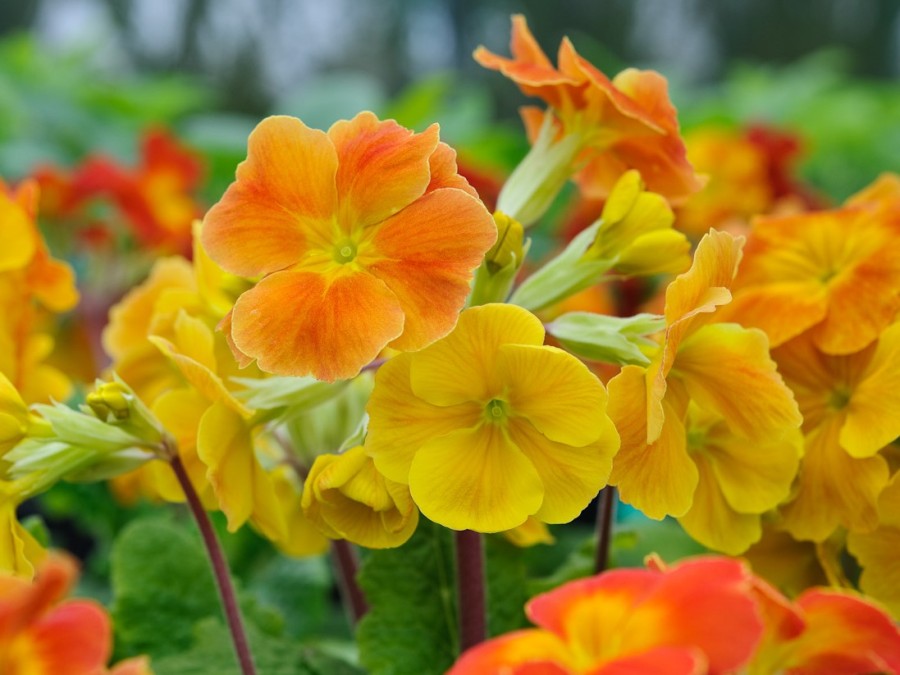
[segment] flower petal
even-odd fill
[[[838,440],[843,415],[833,415],[806,435],[806,446],[794,500],[782,508],[785,529],[798,539],[823,542],[840,524],[854,531],[866,531],[877,527],[878,517],[875,506],[878,495],[888,482],[889,474],[887,462],[879,455],[863,459],[851,458],[841,447]]]
[[[614,461],[609,483],[618,486],[621,499],[639,509],[650,518],[661,519],[667,515],[681,516],[690,508],[699,477],[696,466],[687,452],[684,426],[682,422],[683,412],[671,399],[671,393],[663,401],[665,415],[659,439],[648,445],[646,439],[646,383],[643,370],[635,366],[628,366],[609,382],[609,402],[608,413],[621,436],[621,447]]]
[[[777,371],[775,362],[770,358],[767,337],[759,330],[744,328],[736,324],[715,324],[702,327],[684,341],[677,354],[673,367],[682,379],[692,399],[702,407],[719,412],[734,430],[751,439],[766,440],[800,426],[802,418],[792,393]]]
[[[606,483],[612,466],[612,458],[618,447],[618,435],[610,420],[603,414],[594,413],[600,435],[585,447],[574,447],[548,439],[527,420],[519,418],[509,419],[509,433],[511,439],[532,463],[540,476],[544,486],[544,498],[540,508],[534,515],[542,522],[553,523],[567,523],[579,515]]]
[[[477,401],[485,403],[493,397],[502,395],[505,383],[500,376],[496,361],[498,348],[504,344],[543,345],[544,329],[539,319],[526,310],[513,305],[501,304],[489,304],[471,308],[460,314],[456,329],[446,337],[417,354],[411,372],[411,384],[415,395],[434,405],[447,406],[469,401]]]
[[[361,112],[354,119],[337,121],[328,131],[328,136],[336,149],[338,160],[336,182],[339,199],[338,219],[345,232],[379,223],[409,205],[423,195],[430,181],[429,159],[438,145],[438,125],[433,125],[420,134],[416,134],[391,120],[381,121],[371,112]]]
[[[713,471],[712,463],[701,452],[693,455],[699,473],[699,480],[691,508],[677,520],[688,534],[706,547],[732,555],[739,555],[762,537],[761,518],[758,514],[738,513],[727,501]]]
[[[900,435],[900,417],[897,413],[900,408],[900,323],[896,323],[882,333],[862,379],[852,392],[846,411],[846,420],[840,434],[840,444],[853,457],[863,457],[872,456]]]
[[[403,331],[403,314],[393,293],[379,280],[364,272],[351,272],[330,280],[322,275],[298,271],[287,271],[271,274],[237,300],[232,317],[232,338],[240,351],[256,359],[262,370],[282,375],[312,375],[321,380],[330,381],[352,377],[377,356],[384,346]]]
[[[275,116],[264,119],[249,136],[247,159],[237,167],[236,180],[206,215],[202,235],[203,246],[214,260],[229,272],[250,277],[280,270],[298,262],[311,243],[326,245],[331,243],[330,223],[338,205],[335,177],[338,167],[338,155],[325,132],[308,128],[298,118]]]
[[[525,418],[548,439],[572,446],[583,446],[598,440],[608,426],[608,419],[605,414],[607,399],[606,392],[599,380],[582,362],[560,349],[543,345],[500,345],[497,354],[497,364],[501,378],[507,386],[507,401],[514,416]]]
[[[480,532],[500,532],[520,525],[540,508],[544,494],[543,482],[533,464],[508,437],[500,424],[484,423],[470,429],[461,429],[427,442],[413,458],[409,475],[410,490],[414,500],[424,515],[433,521],[455,530],[471,529]]]
[[[481,407],[473,404],[450,407],[438,407],[423,400],[414,394],[411,385],[410,367],[413,358],[412,354],[399,354],[380,367],[375,375],[375,386],[368,403],[367,410],[370,417],[365,445],[368,455],[372,456],[379,471],[391,480],[402,483],[408,483],[410,466],[416,452],[427,442],[458,429],[470,428],[478,422],[482,413]]]
[[[480,644],[466,651],[446,675],[499,675],[504,672],[513,675],[568,675],[575,671],[568,667],[571,656],[565,644],[555,635],[539,629],[526,629],[507,634]]]
[[[384,222],[379,228],[372,241],[374,251],[371,257],[360,255],[359,263],[386,284],[396,296],[406,318],[403,333],[390,346],[405,351],[415,351],[446,335],[454,326],[468,294],[473,272],[496,239],[497,233],[493,220],[481,202],[463,191],[455,189],[440,189],[426,195]]]

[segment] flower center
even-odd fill
[[[832,391],[829,400],[829,404],[833,409],[840,410],[844,409],[849,403],[853,393],[846,388],[842,387]]]
[[[333,252],[333,256],[335,261],[341,264],[351,263],[356,258],[357,252],[357,247],[355,243],[349,240],[344,240],[336,245]]]
[[[507,405],[506,402],[499,399],[492,399],[485,407],[484,414],[487,421],[497,423],[504,421],[508,415]]]

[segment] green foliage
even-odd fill
[[[643,313],[628,317],[617,317],[600,315],[586,312],[572,312],[560,316],[547,326],[548,332],[560,341],[565,348],[580,357],[620,365],[634,364],[639,365],[648,365],[650,360],[640,348],[656,345],[644,336],[663,330],[666,321],[661,316]]]
[[[443,673],[455,660],[458,643],[453,564],[453,546],[451,532],[422,518],[414,536],[402,547],[371,552],[362,567],[359,582],[369,602],[370,611],[359,625],[357,633],[361,663],[374,675],[426,675]]]
[[[192,645],[195,623],[207,617],[219,616],[220,610],[211,571],[199,538],[170,520],[157,517],[148,517],[134,522],[124,529],[113,546],[111,578],[114,597],[112,611],[117,636],[117,646],[123,653],[132,654],[146,653],[156,657],[185,651]]]
[[[342,659],[312,648],[299,647],[294,643],[262,634],[251,626],[248,630],[250,646],[259,675],[360,675],[363,671]],[[156,675],[240,675],[227,629],[219,620],[207,619],[197,625],[194,638],[194,645],[191,651],[154,660],[152,664]]]
[[[527,600],[526,566],[522,549],[513,545],[498,535],[486,535],[484,539],[486,566],[487,601],[488,609],[488,635],[495,636],[524,627],[527,623],[524,612],[524,605]]]

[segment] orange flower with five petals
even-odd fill
[[[222,327],[230,333],[236,355],[244,364],[256,359],[262,370],[285,375],[312,375],[327,382],[354,376],[385,347],[416,351],[451,331],[469,290],[471,275],[497,237],[493,219],[466,181],[456,172],[455,153],[439,140],[436,124],[419,134],[365,111],[349,121],[337,121],[327,132],[311,129],[295,118],[280,116],[264,119],[250,135],[247,160],[237,168],[237,178],[206,217],[202,242],[212,258],[230,273],[263,279],[240,297]]]

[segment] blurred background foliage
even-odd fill
[[[137,132],[153,124],[167,125],[204,155],[210,166],[203,196],[212,202],[230,180],[235,162],[243,156],[247,133],[261,116],[275,112],[299,115],[310,125],[322,127],[367,108],[420,128],[435,120],[442,123],[442,134],[478,165],[506,171],[525,150],[515,109],[526,100],[509,82],[476,66],[469,55],[479,43],[506,54],[510,13],[523,12],[544,49],[553,55],[562,35],[569,35],[581,53],[610,75],[628,66],[657,68],[669,78],[685,129],[708,123],[724,125],[764,122],[800,133],[806,148],[801,174],[835,200],[867,184],[878,171],[898,168],[900,153],[900,0],[623,0],[550,3],[537,0],[337,0],[328,3],[296,0],[19,0],[0,4],[0,176],[19,178],[41,162],[71,164],[89,153],[107,153],[124,161],[135,161]]]

